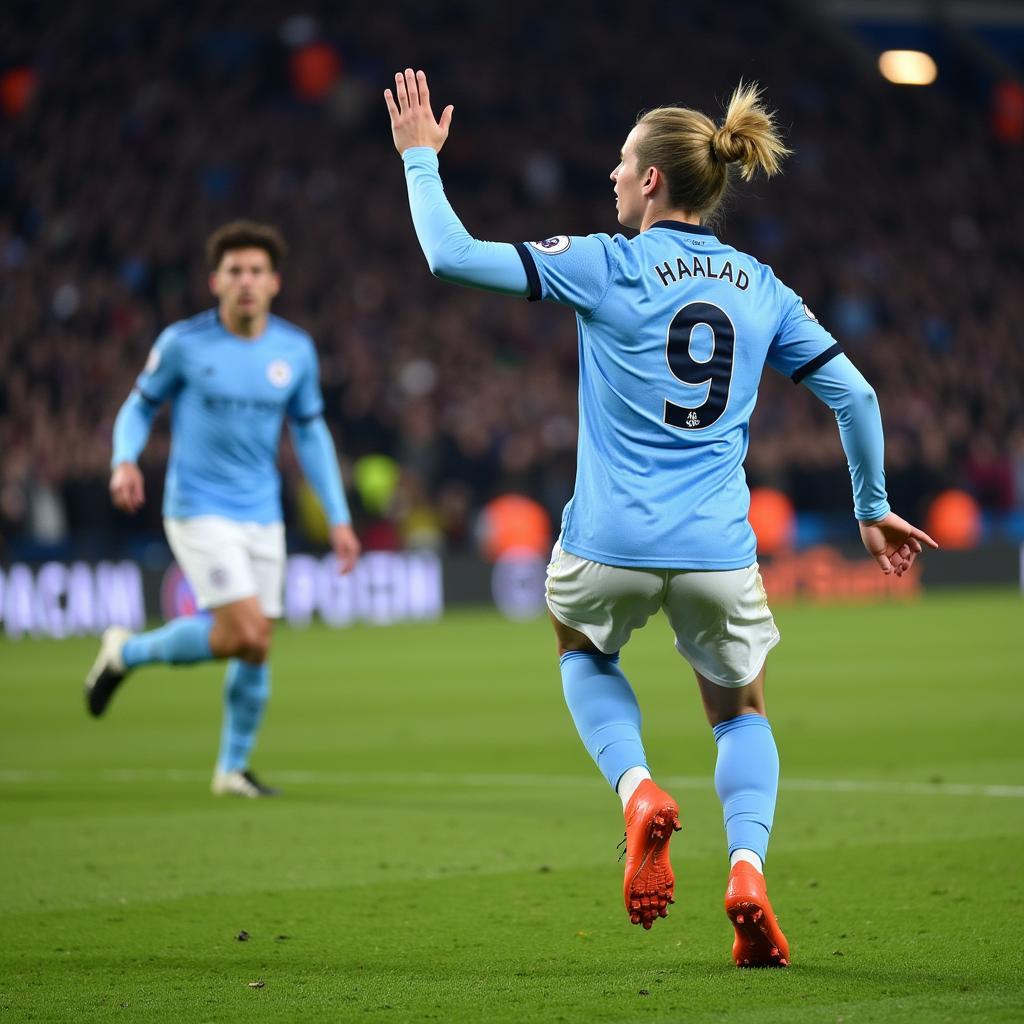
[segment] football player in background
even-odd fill
[[[331,543],[342,573],[353,569],[361,547],[351,527],[333,441],[323,417],[317,354],[311,337],[303,330],[269,312],[281,285],[279,268],[286,244],[274,228],[239,220],[221,227],[207,241],[210,287],[218,307],[167,327],[158,338],[133,391],[120,409],[114,427],[110,492],[115,506],[131,514],[145,501],[143,478],[137,463],[160,405],[170,401],[172,442],[167,470],[163,510],[167,540],[203,611],[135,636],[119,626],[107,630],[85,685],[87,707],[92,716],[102,715],[117,687],[134,670],[152,663],[185,664],[227,658],[222,736],[212,783],[213,794],[261,797],[277,793],[254,776],[248,762],[270,694],[271,622],[280,616],[286,555],[277,456],[283,420],[288,418],[292,441],[305,474],[323,506],[329,522]]]
[[[787,152],[754,86],[740,84],[719,125],[697,110],[665,106],[644,114],[629,133],[612,174],[619,223],[638,232],[633,238],[601,234],[513,244],[476,241],[464,228],[444,195],[436,157],[448,137],[453,107],[434,120],[425,74],[406,69],[385,93],[396,148],[403,157],[414,228],[433,274],[447,281],[570,306],[577,314],[580,366],[577,480],[547,572],[547,600],[557,642],[565,697],[580,737],[622,802],[626,826],[625,905],[631,921],[648,929],[674,899],[668,841],[679,826],[677,801],[653,782],[642,743],[640,708],[618,658],[632,632],[659,610],[668,615],[679,653],[691,664],[718,748],[715,783],[723,808],[731,864],[724,905],[735,930],[733,959],[740,966],[787,966],[790,950],[767,897],[764,864],[775,808],[780,762],[765,706],[765,659],[779,638],[758,572],[743,465],[749,423],[765,363],[803,384],[835,411],[852,478],[855,510],[863,543],[885,574],[903,575],[931,538],[890,511],[885,492],[882,427],[875,392],[799,298],[767,267],[719,240],[707,223],[725,194],[732,165],[748,180],[759,170],[774,175]]]

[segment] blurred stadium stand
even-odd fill
[[[454,289],[432,281],[415,241],[380,94],[393,70],[411,63],[429,69],[435,100],[456,104],[453,135],[441,159],[449,196],[478,237],[515,240],[616,229],[608,174],[638,110],[673,101],[715,111],[739,78],[760,80],[796,151],[782,179],[738,189],[718,225],[724,238],[773,266],[844,345],[879,393],[887,430],[888,483],[894,508],[923,522],[933,497],[954,488],[976,499],[985,539],[1024,538],[1024,247],[1021,4],[899,5],[899,20],[871,3],[574,3],[349,5],[131,0],[57,4],[14,1],[0,14],[0,561],[136,555],[160,538],[160,490],[167,443],[165,416],[144,457],[149,503],[132,521],[112,510],[106,493],[111,423],[161,326],[208,307],[202,240],[220,223],[243,214],[279,225],[292,246],[276,311],[310,329],[320,348],[326,402],[364,537],[379,549],[414,544],[457,552],[473,547],[476,514],[497,494],[513,491],[536,498],[556,523],[574,474],[576,358],[574,322],[568,311]],[[830,413],[811,396],[768,372],[751,429],[749,482],[785,492],[797,510],[798,544],[851,536],[849,478]],[[877,50],[896,44],[930,48],[939,64],[938,82],[923,90],[892,86],[877,73]],[[288,449],[283,456],[289,523],[309,543],[319,532]],[[378,455],[361,476],[376,482],[361,502],[356,461]],[[987,11],[972,22],[963,7]]]

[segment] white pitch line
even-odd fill
[[[326,785],[347,786],[363,784],[479,788],[535,788],[555,786],[595,786],[596,776],[571,775],[456,773],[425,772],[403,773],[359,772],[327,772],[296,770],[273,771],[273,781],[296,785]],[[915,796],[977,797],[1024,799],[1024,786],[993,784],[867,780],[784,778],[780,781],[782,790],[839,794],[881,794]],[[163,782],[193,783],[208,780],[209,772],[184,769],[125,769],[100,769],[93,775],[98,781],[132,783]],[[52,770],[0,769],[0,783],[22,783],[80,781],[83,773]],[[687,776],[663,776],[658,780],[671,789],[712,790],[710,777]]]
[[[854,780],[842,780],[784,779],[780,784],[781,788],[811,792],[844,793],[844,792],[882,794],[915,795],[975,796],[999,798],[1024,798],[1024,786],[993,784],[897,782]]]

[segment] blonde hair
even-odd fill
[[[725,194],[729,179],[729,165],[737,162],[742,179],[750,181],[759,168],[769,177],[779,172],[783,158],[789,154],[775,125],[774,114],[761,104],[761,88],[755,83],[744,84],[742,80],[731,96],[721,127],[700,111],[679,107],[659,107],[641,115],[636,124],[643,129],[637,136],[635,151],[640,168],[655,167],[665,175],[671,207],[696,213],[706,220],[713,213]]]

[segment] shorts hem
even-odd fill
[[[581,623],[571,619],[554,608],[548,600],[546,603],[548,608],[551,613],[560,623],[581,633],[603,654],[611,656],[616,653],[621,649],[620,647],[610,651],[605,649],[590,632],[594,628],[587,624]]]
[[[717,677],[697,665],[693,661],[677,641],[675,643],[676,650],[691,666],[698,673],[716,685],[724,688],[733,689],[741,688],[750,684],[761,672],[765,664],[768,655],[780,641],[782,635],[776,630],[775,634],[765,647],[754,669],[748,673],[738,681],[727,681]]]
[[[246,600],[254,597],[259,599],[260,594],[256,591],[226,595],[218,595],[214,600],[205,600],[193,587],[193,591],[196,593],[197,603],[203,610],[213,611],[231,604]],[[190,587],[192,584],[191,579],[189,581]]]

